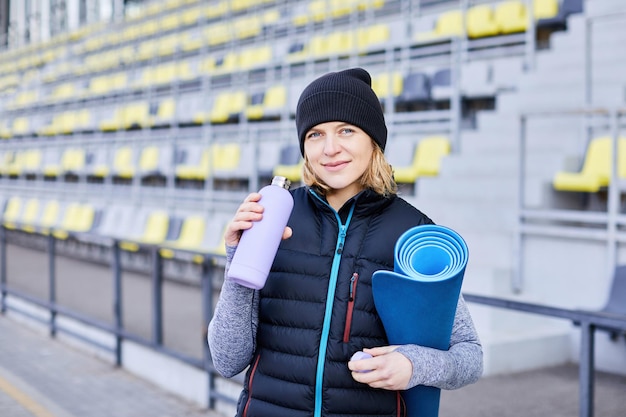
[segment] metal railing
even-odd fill
[[[50,336],[54,337],[60,332],[113,354],[115,365],[123,365],[122,346],[125,339],[179,360],[191,366],[206,371],[209,383],[207,396],[209,409],[215,408],[215,401],[222,401],[232,405],[236,403],[236,399],[216,390],[214,381],[218,375],[211,363],[210,354],[207,343],[203,343],[202,358],[198,359],[166,347],[163,340],[163,262],[159,252],[159,245],[143,245],[142,249],[149,252],[152,260],[150,281],[151,295],[151,338],[146,338],[127,330],[123,324],[122,285],[122,267],[119,243],[116,239],[103,239],[101,243],[112,250],[110,267],[113,290],[113,320],[109,323],[60,305],[56,296],[57,281],[56,262],[58,254],[56,248],[56,238],[51,234],[47,236],[48,276],[48,299],[38,298],[13,288],[7,284],[7,229],[3,226],[0,230],[0,310],[3,314],[10,309],[31,319],[42,322],[48,327]],[[594,334],[597,329],[626,331],[626,317],[594,311],[559,308],[545,305],[465,293],[464,297],[468,302],[567,320],[581,327],[579,378],[579,395],[580,417],[592,417],[594,400]],[[223,256],[202,253],[203,258],[200,288],[202,296],[202,318],[204,325],[208,325],[213,311],[213,284],[216,274],[223,274]],[[116,341],[113,349],[77,331],[68,329],[58,323],[59,316],[63,316],[113,335]],[[7,296],[12,296],[48,310],[50,315],[48,321],[7,303]],[[243,379],[239,376],[233,379],[241,384]],[[80,234],[72,238],[80,238]]]
[[[506,309],[568,320],[579,326],[581,330],[579,366],[579,417],[594,417],[594,375],[595,371],[594,350],[595,333],[596,329],[613,330],[626,332],[626,316],[615,315],[602,312],[560,308],[539,304],[517,301],[501,298],[483,296],[471,294],[464,294],[464,298],[469,302],[493,307]]]

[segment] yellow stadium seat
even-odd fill
[[[13,136],[19,136],[28,134],[31,130],[29,125],[29,121],[27,117],[18,117],[13,120],[12,128],[11,132]]]
[[[138,102],[129,104],[123,108],[122,117],[122,127],[125,129],[139,128],[149,126],[150,122],[150,118],[149,113],[150,112],[149,103],[145,101]]]
[[[176,110],[176,101],[172,98],[167,98],[158,103],[157,109],[155,115],[151,117],[146,126],[154,127],[155,126],[167,126],[171,125],[174,121],[175,114]]]
[[[133,150],[130,146],[125,146],[118,149],[114,155],[113,166],[113,176],[124,179],[132,179],[135,173]]]
[[[41,204],[38,198],[30,198],[26,203],[24,209],[20,222],[20,226],[21,230],[31,233],[35,232],[35,225],[37,221],[40,214],[40,208]]]
[[[155,211],[150,213],[145,223],[142,235],[137,240],[137,242],[129,241],[124,241],[120,242],[120,248],[127,251],[136,252],[140,249],[140,244],[157,245],[162,244],[166,238],[169,226],[169,215],[164,211]]]
[[[41,218],[37,224],[37,228],[40,233],[44,235],[50,234],[50,229],[56,226],[59,221],[59,214],[61,211],[61,206],[57,200],[51,200],[46,203],[43,209],[41,216]]]
[[[42,151],[39,149],[31,149],[25,152],[23,163],[23,174],[27,176],[32,176],[36,175],[40,172],[43,159]]]
[[[272,176],[282,176],[287,178],[294,184],[301,181],[302,177],[302,170],[304,162],[300,152],[300,149],[298,145],[287,145],[281,149],[278,164],[273,169]]]
[[[245,109],[247,103],[247,99],[245,91],[227,91],[219,94],[216,98],[209,117],[209,121],[214,124],[225,123],[237,118],[239,114]]]
[[[86,157],[84,149],[78,148],[67,148],[62,154],[60,162],[57,164],[50,164],[43,167],[43,173],[45,177],[57,177],[63,174],[67,174],[80,175],[84,169]]]
[[[8,201],[5,208],[3,215],[3,225],[8,229],[16,229],[18,221],[22,212],[22,207],[23,203],[21,198],[17,196],[12,196]]]
[[[171,14],[167,14],[163,16],[160,20],[159,24],[160,26],[160,30],[167,31],[171,30],[176,28],[182,24],[182,14],[178,13],[173,13]]]
[[[438,176],[442,158],[450,153],[450,143],[448,138],[439,136],[432,136],[421,139],[416,146],[413,160],[410,166],[402,167],[394,167],[394,178],[397,183],[414,183],[419,177],[427,177]]]
[[[185,250],[190,251],[199,249],[204,237],[204,233],[206,228],[205,219],[203,215],[192,215],[185,218],[182,224],[180,233],[177,239],[165,241],[162,246],[165,246],[160,251],[161,256],[169,259],[174,258],[176,250]]]
[[[287,91],[284,85],[277,85],[271,87],[263,93],[263,98],[260,104],[252,104],[247,108],[246,113],[249,120],[275,119],[279,118],[284,109],[287,104]]]
[[[431,32],[419,33],[415,36],[417,41],[429,41],[444,38],[459,37],[464,35],[464,29],[463,14],[461,10],[450,10],[439,15],[435,23],[435,27]]]
[[[533,15],[536,20],[543,19],[548,19],[553,18],[557,16],[559,12],[559,0],[533,0]]]
[[[390,29],[388,24],[376,24],[371,26],[363,28],[357,30],[357,38],[358,48],[361,53],[366,52],[377,45],[386,45],[390,38]]]
[[[583,166],[579,172],[560,172],[556,173],[553,179],[553,186],[556,190],[563,191],[596,192],[608,186],[611,180],[612,160],[612,137],[599,137],[591,140],[588,146],[584,160]],[[618,178],[626,178],[626,137],[619,138],[618,161]]]
[[[495,6],[494,18],[498,25],[499,31],[503,34],[522,32],[526,30],[528,25],[528,18],[525,4],[518,0],[507,0]]]
[[[225,143],[221,144],[214,144],[212,152],[212,166],[214,171],[219,171],[223,172],[235,170],[240,165],[241,151],[241,147],[239,143]]]
[[[0,120],[0,138],[5,139],[9,139],[12,137],[12,133],[8,126],[6,119],[2,120]]]
[[[14,152],[5,167],[5,172],[8,176],[13,177],[21,176],[26,157],[26,151],[21,150]]]
[[[381,101],[388,97],[397,97],[403,92],[403,75],[399,72],[385,72],[372,77],[372,88]]]
[[[60,225],[52,231],[52,235],[58,239],[64,240],[68,238],[70,233],[83,232],[87,232],[92,228],[95,216],[95,210],[92,205],[87,204],[71,203],[65,209],[63,218]]]
[[[494,11],[491,5],[485,4],[474,6],[468,9],[466,16],[466,29],[469,38],[477,38],[497,35],[499,32],[499,27],[495,19]]]
[[[246,70],[251,69],[258,66],[262,66],[266,65],[271,62],[272,58],[272,49],[269,45],[256,48],[250,48],[242,52],[239,56],[239,60],[238,67],[242,70]]]
[[[245,39],[255,37],[261,33],[262,29],[262,21],[260,17],[252,15],[252,16],[240,18],[234,21],[233,30],[234,28],[234,36],[238,39]]]
[[[201,151],[199,160],[197,164],[187,163],[178,165],[175,170],[176,176],[177,179],[181,180],[204,181],[209,177],[212,167],[213,157],[213,147],[207,147]]]

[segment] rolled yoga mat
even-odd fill
[[[442,350],[448,350],[458,300],[469,253],[466,244],[459,234],[448,228],[436,225],[422,225],[410,229],[400,236],[395,247],[394,271],[377,271],[373,274],[372,281],[374,302],[385,329],[390,345],[415,344]],[[437,417],[439,410],[440,388],[419,385],[402,393],[407,409],[407,417]]]

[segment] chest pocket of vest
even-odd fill
[[[348,301],[348,305],[346,311],[345,328],[344,326],[343,342],[348,343],[350,339],[350,333],[354,308],[356,297],[357,287],[359,275],[357,272],[354,272],[350,280],[349,296]]]

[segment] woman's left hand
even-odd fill
[[[395,351],[398,346],[383,346],[385,347],[367,348],[362,350],[374,357],[371,358],[348,362],[348,367],[352,372],[352,376],[354,380],[368,385],[374,388],[378,388],[390,390],[404,390],[408,386],[412,373],[412,364],[409,359],[402,354]]]

